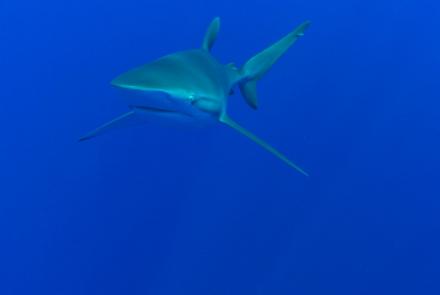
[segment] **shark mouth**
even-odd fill
[[[170,109],[162,108],[154,106],[155,107],[147,106],[130,106],[133,112],[137,114],[137,118],[138,117],[142,118],[148,121],[152,120],[164,123],[168,122],[172,124],[172,122],[190,123],[194,123],[199,121],[197,117],[190,113]]]
[[[178,114],[186,116],[191,117],[191,115],[173,110],[163,108],[146,106],[130,106],[131,109],[135,109],[143,111],[156,113],[171,114]]]

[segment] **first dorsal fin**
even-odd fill
[[[217,17],[212,20],[205,34],[204,40],[203,41],[202,48],[208,51],[210,51],[217,37],[220,27],[220,19],[221,18]]]

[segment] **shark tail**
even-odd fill
[[[224,124],[235,130],[241,134],[247,137],[275,156],[277,157],[289,166],[297,171],[303,175],[308,176],[310,175],[300,167],[291,161],[284,155],[280,152],[258,137],[252,133],[241,126],[224,113],[220,119],[220,121]]]
[[[310,26],[310,21],[305,21],[294,30],[278,41],[269,47],[257,54],[247,61],[240,71],[243,82],[240,83],[239,88],[248,105],[255,109],[258,107],[258,103],[256,87],[256,83],[289,48],[295,43],[298,38],[304,35],[304,31]]]

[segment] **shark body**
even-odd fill
[[[81,141],[91,138],[136,117],[154,117],[164,119],[176,119],[181,121],[198,122],[203,121],[223,123],[249,138],[302,174],[309,175],[303,170],[278,151],[231,119],[227,114],[227,102],[234,89],[238,87],[249,106],[256,109],[258,104],[256,90],[256,83],[270,68],[304,32],[310,24],[307,20],[293,31],[269,47],[248,60],[243,67],[239,69],[232,64],[224,65],[214,58],[210,51],[217,37],[220,26],[220,18],[215,18],[211,23],[205,35],[201,48],[179,52],[162,57],[150,63],[131,70],[118,76],[111,82],[113,86],[129,91],[130,95],[126,96],[130,111],[97,128],[80,139]]]

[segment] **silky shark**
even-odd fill
[[[162,57],[148,64],[139,67],[122,74],[114,79],[111,83],[115,87],[128,90],[127,100],[130,110],[118,117],[92,131],[80,139],[80,141],[89,139],[107,130],[127,123],[127,121],[141,117],[153,117],[165,119],[175,119],[189,121],[208,121],[219,122],[228,126],[250,139],[304,175],[308,175],[305,171],[274,148],[241,126],[229,117],[227,113],[227,107],[228,97],[233,94],[234,88],[239,88],[242,95],[249,106],[256,110],[258,105],[256,87],[256,83],[303,33],[310,25],[309,21],[304,22],[291,32],[269,47],[249,59],[240,69],[233,64],[223,65],[211,55],[211,50],[217,38],[220,26],[220,18],[215,18],[208,27],[201,48],[179,52]]]

